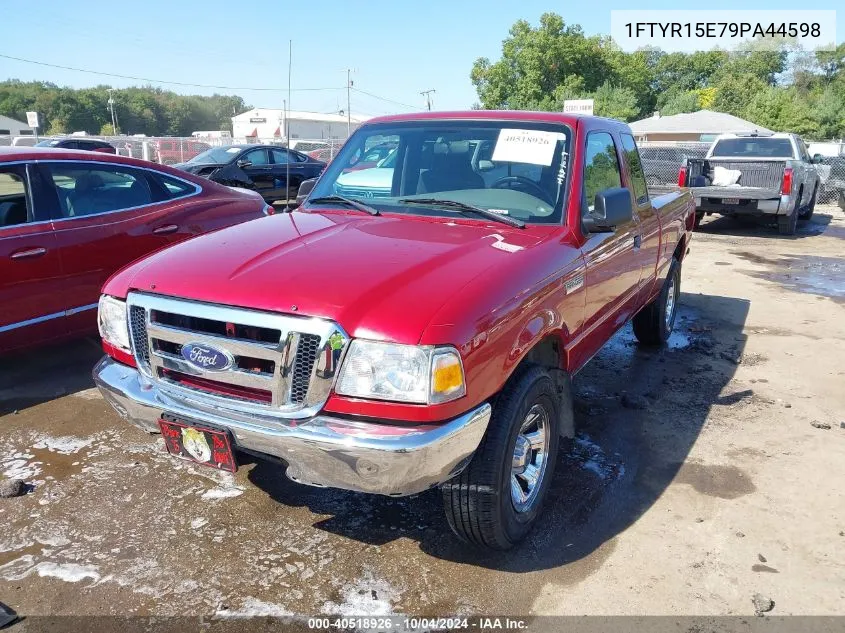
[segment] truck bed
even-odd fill
[[[703,177],[708,184],[714,178],[714,171],[717,166],[730,170],[737,170],[742,173],[737,184],[729,186],[716,186],[710,185],[690,187],[695,198],[735,198],[747,200],[759,200],[776,198],[780,196],[783,174],[786,162],[782,160],[762,161],[745,161],[729,159],[712,159],[689,159],[688,164],[688,181],[691,185]]]

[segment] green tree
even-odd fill
[[[639,114],[636,94],[631,88],[613,86],[606,82],[591,95],[595,102],[594,107],[596,115],[627,121],[634,120]]]
[[[699,94],[695,91],[675,93],[660,109],[661,115],[666,116],[682,113],[686,113],[695,112],[701,109]]]

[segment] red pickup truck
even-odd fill
[[[552,113],[472,111],[404,115],[374,119],[359,128],[317,181],[300,209],[217,232],[159,252],[116,273],[104,286],[99,315],[106,357],[93,369],[97,385],[122,416],[144,430],[162,433],[169,453],[219,469],[236,470],[240,452],[284,461],[288,477],[300,483],[389,495],[409,495],[440,485],[449,524],[462,539],[490,548],[507,549],[524,537],[540,514],[552,477],[560,438],[574,436],[570,378],[630,319],[642,343],[663,344],[672,329],[679,296],[681,266],[692,234],[695,204],[686,191],[650,199],[634,139],[626,124],[606,119]],[[389,185],[338,196],[337,180],[373,142],[395,144],[397,154]]]

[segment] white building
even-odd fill
[[[320,113],[301,111],[288,111],[288,122],[285,121],[285,112],[281,109],[256,108],[232,117],[233,132],[232,136],[236,139],[243,138],[261,140],[268,140],[272,139],[285,140],[285,131],[289,127],[290,139],[345,139],[348,135],[346,115]],[[349,130],[353,131],[367,118],[351,116]]]
[[[0,115],[0,136],[28,136],[34,134],[34,130],[25,123],[16,120],[6,116]]]

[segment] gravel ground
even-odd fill
[[[547,511],[529,541],[513,552],[491,555],[461,545],[449,533],[436,491],[400,500],[303,487],[286,480],[279,465],[254,463],[229,476],[168,458],[159,440],[123,423],[93,388],[89,371],[100,355],[96,342],[88,340],[0,361],[0,479],[23,479],[23,495],[0,500],[0,602],[28,615],[102,615],[469,614],[731,615],[845,615],[845,408],[845,269],[845,214],[823,206],[795,238],[780,238],[773,230],[724,218],[704,220],[685,265],[677,330],[665,351],[639,349],[628,326],[574,379],[579,430],[575,443],[563,451]]]

